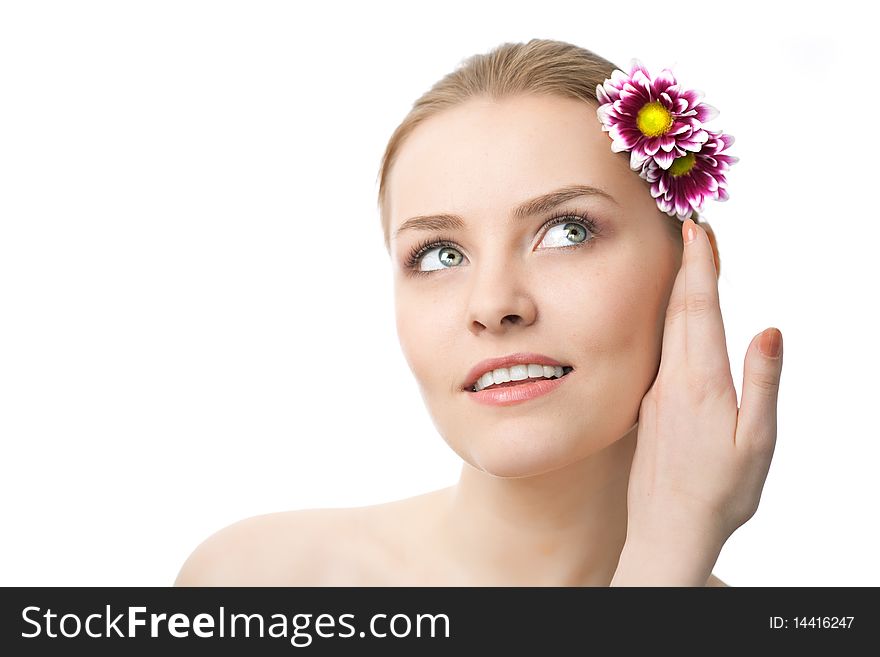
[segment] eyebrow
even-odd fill
[[[607,192],[597,187],[586,185],[571,185],[560,188],[526,201],[513,210],[513,217],[518,220],[546,212],[572,199],[582,196],[597,196],[605,198],[618,205],[620,204]],[[440,214],[416,216],[406,220],[394,234],[395,239],[399,237],[402,232],[409,230],[429,231],[438,230],[462,230],[465,226],[465,222],[460,216],[452,214]]]

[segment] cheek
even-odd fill
[[[443,362],[444,345],[450,345],[452,329],[450,314],[443,312],[443,308],[449,306],[449,300],[435,299],[429,290],[423,289],[417,291],[412,287],[402,286],[395,289],[395,318],[398,337],[403,355],[412,372],[420,383],[443,373],[437,364]]]
[[[622,369],[618,372],[636,374],[631,370],[633,366],[649,365],[656,359],[661,341],[662,318],[665,314],[666,282],[649,263],[639,265],[635,259],[622,259],[615,262],[606,262],[600,271],[595,270],[584,276],[574,277],[567,286],[548,286],[544,300],[557,309],[557,325],[568,327],[570,352],[573,356],[579,351],[587,357],[591,355]]]
[[[626,363],[632,385],[641,388],[649,386],[659,365],[662,342],[662,334],[668,298],[668,277],[663,268],[645,265],[643,269],[636,267],[629,268],[627,277],[621,279],[614,295],[608,299],[609,321],[616,329],[612,344],[617,353],[617,362]]]

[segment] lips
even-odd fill
[[[480,377],[485,373],[499,368],[510,367],[514,365],[537,364],[542,365],[570,367],[571,366],[542,354],[527,352],[519,352],[503,356],[484,360],[478,363],[469,371],[467,376],[462,384],[462,390],[469,391]]]
[[[562,377],[550,379],[530,379],[529,382],[506,387],[502,385],[488,387],[478,392],[471,392],[467,393],[467,399],[484,406],[499,408],[514,406],[530,402],[530,401],[551,396],[554,391],[565,385],[568,375]]]

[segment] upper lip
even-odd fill
[[[537,364],[553,366],[567,366],[566,364],[544,355],[533,353],[521,352],[495,358],[491,358],[478,362],[469,372],[461,389],[467,390],[473,387],[477,380],[484,374],[495,369],[508,367],[519,364]]]

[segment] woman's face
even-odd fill
[[[569,98],[531,95],[498,101],[475,99],[429,119],[408,136],[389,175],[387,200],[397,328],[404,356],[417,381],[434,424],[451,447],[472,466],[501,477],[537,475],[589,456],[624,436],[638,420],[639,406],[658,371],[666,306],[682,255],[681,239],[666,225],[672,220],[658,209],[645,181],[629,168],[629,153],[612,153],[610,137],[602,131],[593,106]],[[539,353],[574,368],[552,392],[515,404],[496,406],[479,403],[463,387],[472,368],[482,360],[519,352]],[[613,198],[585,194],[522,217],[513,210],[527,201],[573,184],[600,188]],[[462,226],[436,229],[436,220],[396,233],[409,218],[456,214]],[[412,248],[441,239],[452,244],[428,247],[411,271],[405,265]],[[586,214],[596,224],[596,235],[581,227],[577,214]],[[554,213],[568,216],[560,224],[546,225]]]

